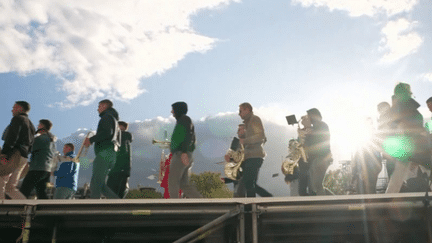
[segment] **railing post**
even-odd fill
[[[257,206],[254,202],[254,204],[252,204],[252,229],[253,239],[253,243],[258,243],[258,232],[257,219],[258,217]]]
[[[58,225],[59,225],[58,221],[55,221],[55,224],[53,230],[52,238],[51,243],[56,243],[57,235]]]
[[[24,219],[23,225],[22,242],[24,243],[28,243],[29,241],[30,234],[31,222],[36,206],[25,205],[23,217]]]
[[[237,234],[237,238],[238,242],[243,243],[245,243],[245,211],[244,206],[243,204],[238,206],[239,208],[239,212],[240,212],[238,217],[239,221],[238,229]]]

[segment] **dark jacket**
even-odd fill
[[[393,130],[412,131],[423,128],[423,117],[419,111],[417,110],[420,106],[420,104],[410,97],[408,100],[404,101],[400,100],[395,102],[394,106],[390,110],[390,116],[389,125]]]
[[[410,161],[418,163],[430,168],[432,167],[431,162],[431,146],[428,139],[428,133],[423,124],[423,117],[417,109],[421,106],[414,99],[410,98],[406,100],[397,100],[391,110],[391,119],[389,125],[395,137],[403,138],[407,139],[402,149],[406,152],[400,155],[396,153],[394,154],[397,159],[403,161]]]
[[[35,137],[34,142],[32,149],[32,152],[29,165],[29,171],[42,171],[51,172],[52,168],[54,154],[56,150],[55,143],[56,139],[54,135],[49,132]]]
[[[2,154],[6,154],[8,158],[12,155],[14,149],[17,149],[20,153],[22,157],[27,158],[31,150],[32,146],[34,142],[35,131],[35,127],[29,119],[27,114],[23,113],[13,117],[9,125],[6,129],[3,135],[4,145],[3,144]]]
[[[172,153],[179,151],[184,153],[189,152],[193,152],[195,149],[196,138],[195,135],[194,126],[191,119],[186,115],[187,111],[187,104],[183,102],[177,102],[172,105],[174,115],[177,121],[171,139],[171,144],[170,149]]]
[[[119,141],[120,137],[118,126],[118,122],[119,116],[117,112],[114,108],[109,108],[99,114],[100,118],[101,118],[98,124],[96,135],[90,138],[90,142],[94,143],[94,150],[96,154],[105,149],[110,148],[114,148],[115,144],[119,146],[121,141]]]
[[[328,125],[324,122],[318,120],[314,120],[312,129],[311,133],[307,134],[305,138],[305,146],[308,156],[311,160],[319,158],[327,157],[330,161],[331,159],[330,138],[330,134]]]
[[[110,173],[116,172],[117,173],[119,172],[124,173],[130,176],[131,166],[131,154],[132,156],[131,148],[131,144],[133,140],[132,134],[129,132],[125,131],[121,131],[121,145],[119,150],[117,153],[116,162],[114,166],[111,170]]]

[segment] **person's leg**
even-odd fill
[[[330,164],[326,162],[324,158],[318,158],[313,160],[310,166],[310,173],[311,187],[312,191],[316,193],[316,195],[325,195],[325,192],[323,187],[322,184],[326,171],[329,165]]]
[[[181,174],[180,184],[180,188],[183,192],[186,198],[201,198],[203,197],[200,192],[196,189],[195,185],[191,184],[190,181],[190,171],[193,164],[193,160],[192,153],[187,153],[189,158],[189,165],[185,167],[185,168],[182,175]]]
[[[92,177],[90,187],[91,193],[89,198],[96,199],[100,199],[101,195],[103,194],[108,198],[116,199],[120,198],[107,186],[107,177],[110,170],[115,163],[115,152],[112,148],[108,148],[99,152],[93,162]]]
[[[258,177],[258,173],[264,159],[260,158],[252,158],[245,160],[243,163],[243,177],[242,179],[244,183],[247,197],[256,197],[256,184]]]
[[[241,177],[239,180],[235,182],[234,187],[234,195],[232,196],[237,197],[246,197],[246,191],[245,189],[244,182]]]
[[[121,198],[122,198],[120,195],[120,182],[121,180],[120,175],[121,177],[120,173],[115,172],[111,172],[108,174],[107,185],[108,187]]]
[[[19,156],[14,156],[10,159],[18,159],[20,160],[19,165],[15,170],[10,176],[8,181],[5,186],[5,193],[12,199],[17,199],[22,200],[27,199],[17,188],[18,183],[22,172],[27,165],[27,159],[23,157]]]
[[[38,200],[39,199],[49,199],[47,194],[46,191],[47,187],[47,183],[49,183],[50,179],[50,172],[42,171],[38,171],[39,177],[35,184],[35,187]]]
[[[5,199],[5,187],[7,183],[8,182],[11,175],[10,173],[9,175],[1,176],[0,179],[0,200]]]
[[[396,161],[395,166],[392,177],[390,178],[386,192],[387,193],[398,193],[400,190],[405,179],[409,173],[409,166],[411,162],[406,162]]]
[[[37,171],[29,171],[25,177],[22,183],[20,188],[20,192],[27,198],[29,197],[31,193],[35,186],[38,176]]]
[[[107,183],[108,186],[113,192],[117,194],[119,198],[124,198],[127,192],[127,186],[129,177],[127,174],[120,172],[115,172],[113,173],[109,173]]]
[[[309,176],[309,164],[304,162],[301,160],[299,161],[298,180],[298,194],[301,196],[307,196],[308,194]]]
[[[274,196],[270,193],[268,191],[257,184],[255,186],[256,195],[257,194],[261,197],[272,197]]]
[[[172,157],[171,163],[170,164],[170,168],[168,180],[168,189],[170,197],[168,198],[179,198],[178,193],[180,189],[180,181],[186,167],[181,161],[181,152],[175,152]]]

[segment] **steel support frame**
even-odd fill
[[[214,229],[227,220],[235,216],[243,213],[239,207],[238,205],[238,209],[232,210],[201,227],[181,238],[175,241],[174,243],[193,242],[204,238],[212,233]]]

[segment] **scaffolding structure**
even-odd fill
[[[430,213],[429,198],[422,193],[407,193],[403,194],[391,194],[335,196],[223,199],[140,199],[118,200],[6,200],[0,201],[0,242],[34,242],[206,242],[354,242],[430,242]]]

